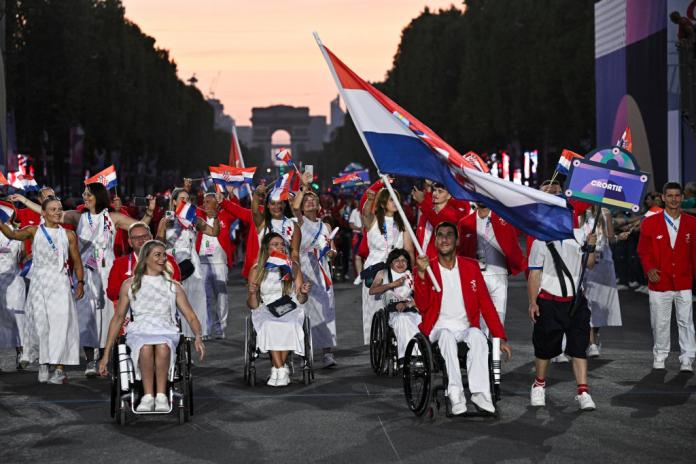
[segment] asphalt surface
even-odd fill
[[[546,408],[529,407],[529,390],[532,380],[531,323],[527,320],[524,282],[518,278],[511,283],[506,324],[514,354],[512,360],[503,364],[502,393],[499,418],[445,418],[444,409],[432,419],[417,418],[406,408],[400,377],[376,377],[369,367],[368,348],[362,345],[360,290],[349,284],[336,284],[339,347],[336,352],[337,368],[316,370],[316,382],[307,387],[296,381],[287,388],[247,387],[242,380],[244,293],[239,277],[232,277],[230,288],[231,307],[227,338],[208,342],[209,357],[194,366],[196,410],[191,422],[180,426],[175,416],[130,417],[127,426],[117,426],[109,416],[109,381],[84,378],[83,367],[69,369],[70,384],[59,386],[37,384],[36,368],[16,373],[11,351],[0,352],[0,463],[41,462],[128,463],[333,462],[340,463],[417,462],[696,462],[696,378],[678,373],[677,332],[673,330],[673,352],[667,362],[667,371],[651,371],[651,340],[647,295],[621,291],[623,327],[602,329],[602,356],[590,361],[590,391],[599,409],[581,414],[574,400],[575,385],[569,364],[553,365],[548,380]],[[271,367],[265,357],[258,362],[260,381]]]

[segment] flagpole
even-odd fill
[[[368,153],[392,198],[400,215],[413,244],[420,256],[425,255],[424,251],[420,245],[401,206],[400,201],[393,190],[387,177],[379,172],[379,167],[374,157],[362,131],[359,127],[357,121],[353,120],[359,135]],[[326,61],[339,92],[350,113],[349,101],[346,97],[342,86],[329,57],[317,32],[312,33]],[[431,268],[428,266],[427,271],[430,278],[436,291],[440,293],[441,289],[437,281]]]
[[[235,145],[241,166],[239,167],[245,168],[245,165],[238,138],[236,129],[236,125],[232,125],[233,137],[233,141],[232,141]],[[245,182],[245,186],[247,190],[249,197],[251,197],[252,193],[250,185]]]

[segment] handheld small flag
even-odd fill
[[[6,222],[12,217],[15,212],[14,206],[10,203],[4,201],[0,201],[0,222]]]
[[[196,218],[196,208],[193,204],[186,202],[182,202],[177,208],[175,213],[176,217],[182,226],[186,228],[191,228],[195,224]]]
[[[356,182],[361,181],[361,180],[360,176],[356,173],[351,173],[335,178],[333,178],[333,185],[344,184],[342,183],[352,182]]]
[[[332,231],[327,238],[327,244],[321,251],[318,257],[318,260],[321,261],[331,249],[330,244],[331,240],[333,240],[340,229],[337,227]]]
[[[9,175],[9,181],[12,187],[23,190],[28,191],[35,191],[39,189],[38,185],[32,175],[25,175],[18,171],[16,172],[11,172]]]
[[[280,148],[278,152],[274,154],[274,157],[276,161],[284,163],[287,165],[292,165],[293,163],[292,159],[291,150],[287,148]]]
[[[221,164],[217,167],[209,166],[209,168],[213,182],[218,185],[238,187],[244,184],[251,184],[256,170],[256,167],[246,168],[237,168]]]
[[[294,175],[294,171],[290,171],[285,174],[276,180],[273,189],[270,194],[270,199],[274,201],[283,201],[289,199],[289,195],[291,184],[292,179]]]
[[[632,137],[630,127],[627,127],[620,138],[615,145],[632,154]]]
[[[103,170],[91,177],[87,179],[85,179],[84,184],[87,185],[93,183],[100,183],[105,186],[107,190],[116,187],[118,184],[116,171],[114,165],[112,165],[107,168]]]
[[[276,251],[271,251],[269,256],[265,264],[264,268],[268,270],[277,269],[281,272],[281,280],[291,275],[291,262],[286,254]]]
[[[582,158],[582,156],[570,150],[564,149],[559,159],[558,163],[556,167],[556,171],[561,174],[568,175],[570,169],[571,163],[573,158]]]

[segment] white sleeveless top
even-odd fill
[[[384,293],[382,297],[385,304],[395,301],[400,302],[412,298],[414,285],[413,278],[411,271],[407,271],[403,273],[399,273],[393,270],[391,272],[393,282],[405,276],[406,278],[402,285],[396,288],[388,290]],[[383,279],[382,283],[384,284],[389,282],[388,273],[386,269],[383,272]]]
[[[271,232],[277,233],[282,236],[289,249],[292,239],[292,237],[296,223],[294,218],[283,217],[282,219],[271,219],[270,228],[267,224],[258,234],[259,243],[260,245],[265,235]]]
[[[326,247],[328,243],[327,239],[330,233],[325,223],[322,220],[312,221],[305,217],[301,226],[301,230],[302,234],[301,239],[301,247],[300,245],[301,254],[316,253],[317,257],[319,252]]]
[[[68,272],[69,244],[66,231],[62,227],[52,228],[38,226],[32,244],[32,266],[28,278],[36,274],[40,276],[45,272],[52,274],[63,274],[67,276]],[[48,234],[51,240],[49,241],[45,234]]]
[[[399,230],[397,225],[393,217],[384,217],[384,228],[380,230],[378,221],[376,218],[373,224],[368,231],[367,236],[369,250],[369,254],[364,265],[365,268],[381,262],[385,262],[389,253],[396,248],[403,248],[404,243],[403,236],[403,232]]]
[[[260,283],[260,292],[261,302],[264,304],[272,303],[283,296],[283,282],[280,277],[280,271],[277,269],[269,269],[263,281]],[[289,296],[294,299],[294,291],[291,291]]]
[[[130,287],[128,292],[133,320],[127,327],[129,333],[155,334],[178,333],[178,329],[174,317],[176,310],[176,292],[175,283],[169,282],[162,276],[153,276],[143,275],[140,288],[134,297]]]
[[[9,239],[0,231],[0,274],[10,273],[17,274],[20,272],[19,257],[23,248],[23,242]],[[11,224],[7,224],[9,228],[13,230],[15,229]],[[40,233],[40,230],[36,232]]]
[[[84,266],[94,270],[110,269],[115,257],[114,252],[115,230],[115,225],[109,214],[108,210],[104,210],[100,213],[93,215],[88,211],[81,214],[77,227],[76,232],[78,239],[78,246]]]

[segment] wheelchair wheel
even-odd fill
[[[408,406],[411,411],[418,416],[422,416],[430,407],[432,400],[433,354],[431,344],[424,334],[418,333],[409,342],[407,346],[404,361],[403,374],[402,374],[405,398]]]
[[[179,365],[179,390],[182,396],[178,408],[179,423],[182,424],[189,421],[193,409],[192,392],[190,388],[192,379],[191,377],[190,362],[190,342],[186,339],[180,352]]]
[[[384,310],[380,309],[374,314],[371,325],[370,346],[370,357],[371,367],[375,373],[375,374],[380,375],[384,372],[385,363],[387,354],[387,346],[388,340],[386,319]]]
[[[303,324],[304,338],[304,354],[305,352],[303,371],[303,381],[304,385],[308,385],[312,383],[314,379],[313,362],[313,347],[312,338],[311,323],[308,317],[305,317]]]
[[[193,383],[192,365],[191,344],[187,339],[186,344],[186,358],[185,360],[187,376],[184,376],[186,391],[185,402],[188,402],[188,414],[185,421],[189,421],[188,415],[192,416],[194,413]]]
[[[112,350],[111,357],[111,377],[110,400],[110,417],[115,419],[117,407],[117,402],[120,396],[120,386],[118,381],[117,383],[117,379],[120,379],[120,373],[118,370],[118,357],[117,348]]]
[[[246,384],[252,387],[256,385],[256,371],[254,362],[256,349],[255,335],[253,326],[250,315],[248,316],[245,321],[244,361],[244,380]]]

